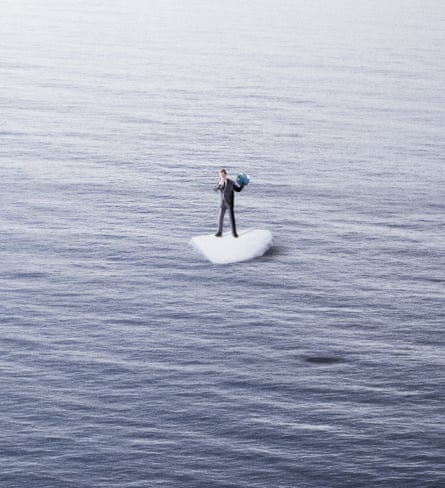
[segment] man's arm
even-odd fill
[[[239,184],[234,182],[233,189],[238,192],[241,192],[243,190],[244,186],[244,184]]]

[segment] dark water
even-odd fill
[[[367,487],[444,487],[444,299],[445,9],[439,1],[339,2],[258,1],[254,3],[187,1],[72,2],[8,0],[3,3],[1,42],[0,233],[0,487],[8,487]],[[211,189],[223,164],[232,176],[240,170],[250,173],[252,183],[237,199],[238,226],[267,228],[275,234],[273,248],[261,259],[221,267],[206,262],[187,244],[191,236],[215,231],[217,202]]]

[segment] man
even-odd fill
[[[215,235],[217,237],[222,237],[224,218],[226,210],[229,210],[233,236],[237,239],[238,235],[236,229],[234,210],[234,191],[240,192],[243,188],[243,184],[239,185],[235,182],[227,177],[227,172],[224,168],[219,171],[220,181],[214,188],[215,192],[220,192],[220,205],[218,223],[218,229]]]

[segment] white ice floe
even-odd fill
[[[239,232],[239,238],[234,238],[231,234],[227,234],[222,237],[217,237],[212,234],[208,235],[202,235],[194,237],[190,240],[190,244],[210,261],[216,264],[225,264],[244,261],[261,256],[269,249],[272,241],[272,233],[264,229],[247,229]]]

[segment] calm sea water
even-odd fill
[[[445,185],[445,8],[442,1],[421,0],[383,2],[264,0],[254,2],[187,0],[117,1],[2,0],[0,42],[0,205],[0,484],[2,488],[225,487],[255,488],[286,487],[445,487],[444,459]],[[262,258],[221,267],[207,262],[187,244],[193,235],[215,232],[218,202],[212,188],[223,165],[232,177],[242,170],[250,174],[252,183],[236,198],[239,227],[268,228],[274,235],[273,248]]]

